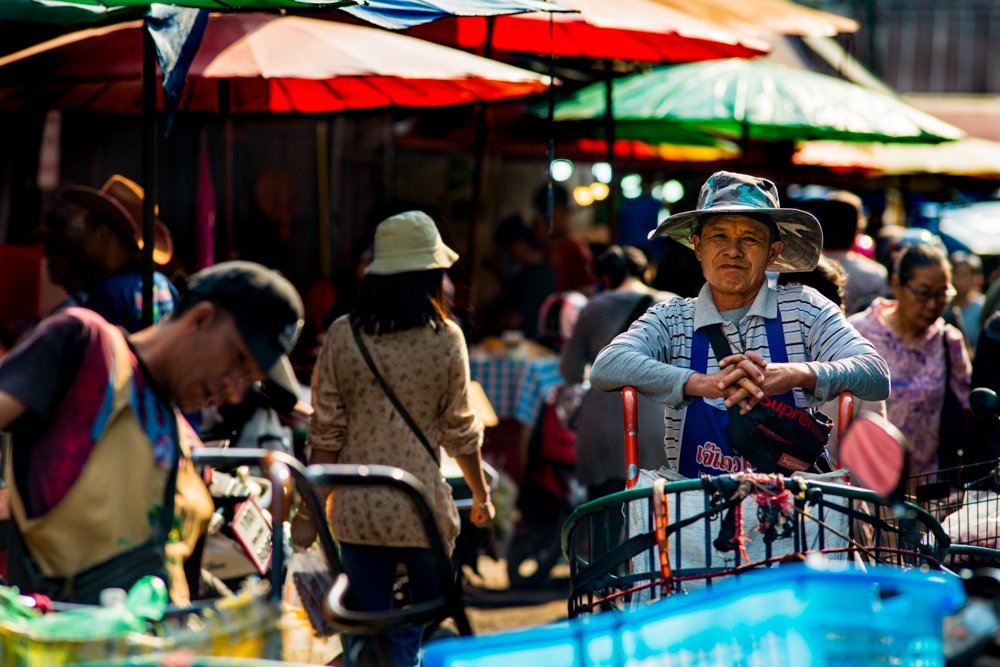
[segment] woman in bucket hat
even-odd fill
[[[888,367],[875,350],[846,320],[840,309],[813,289],[799,285],[768,287],[765,271],[809,271],[816,265],[822,246],[822,232],[816,219],[806,212],[780,207],[776,186],[766,179],[730,172],[716,172],[706,182],[700,192],[697,209],[669,216],[650,236],[668,236],[694,250],[707,281],[696,299],[677,298],[653,305],[628,331],[615,338],[598,356],[591,371],[592,387],[610,392],[628,384],[665,407],[667,467],[688,478],[747,470],[749,463],[733,449],[728,430],[729,407],[746,414],[762,399],[781,399],[798,409],[809,409],[847,390],[868,401],[885,399],[889,389]],[[715,355],[709,336],[721,331],[732,353]]]
[[[446,550],[451,553],[460,523],[449,487],[439,471],[440,447],[456,459],[473,494],[472,522],[480,527],[488,525],[494,514],[480,459],[483,426],[470,409],[468,390],[469,368],[466,343],[460,328],[452,321],[443,292],[444,273],[459,257],[442,240],[433,220],[421,211],[410,211],[387,218],[376,229],[373,261],[365,271],[358,308],[331,324],[312,379],[314,413],[309,430],[312,463],[384,464],[400,467],[417,476],[425,485]],[[415,508],[401,495],[388,489],[338,489],[328,516],[342,549],[341,557],[357,603],[365,610],[378,611],[391,608],[397,564],[406,565],[413,603],[440,597],[442,582],[437,582],[435,564]],[[417,665],[422,627],[391,631],[386,648],[393,666]],[[316,538],[311,522],[300,513],[293,524],[293,541],[304,547]],[[382,656],[375,656],[376,664],[391,664]],[[398,398],[398,408],[382,384]]]

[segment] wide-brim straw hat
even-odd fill
[[[71,186],[64,191],[65,199],[85,209],[119,232],[126,238],[131,238],[140,250],[143,245],[143,209],[144,189],[133,181],[116,173],[100,189],[84,186]],[[173,256],[173,244],[171,234],[165,224],[157,218],[154,227],[155,234],[154,238],[153,261],[159,265],[166,265]]]
[[[781,254],[765,268],[777,272],[795,272],[810,271],[816,267],[823,247],[823,234],[818,220],[810,213],[797,209],[780,207],[777,187],[770,180],[732,172],[720,171],[709,177],[700,191],[696,210],[671,215],[649,234],[650,239],[659,236],[668,236],[693,250],[692,236],[699,231],[703,222],[709,218],[721,215],[744,215],[773,224],[783,245]]]
[[[389,275],[412,271],[436,269],[446,269],[452,266],[459,257],[457,253],[445,245],[433,220],[423,211],[408,211],[390,217],[380,223],[376,229],[374,247],[374,259],[365,271],[366,275]]]

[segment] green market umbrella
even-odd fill
[[[682,143],[677,139],[688,133],[708,133],[737,140],[786,141],[819,140],[932,143],[962,138],[964,132],[910,106],[893,96],[812,71],[792,68],[762,59],[732,59],[662,67],[614,81],[615,136],[644,141]],[[556,121],[579,121],[599,118],[605,113],[605,92],[603,84],[592,84],[556,105]]]
[[[139,17],[146,8],[110,7],[84,0],[75,1],[49,0],[0,0],[0,21],[16,21],[46,23],[66,26],[90,24],[109,21],[126,20]]]

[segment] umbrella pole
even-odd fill
[[[331,272],[330,203],[329,129],[329,123],[325,120],[319,120],[316,125],[316,146],[318,207],[319,237],[319,250],[320,272],[323,277],[329,277]]]
[[[234,238],[234,155],[234,133],[231,113],[230,90],[229,81],[221,78],[218,85],[219,109],[223,116],[223,190],[225,218],[226,250],[228,260],[237,257]]]
[[[615,244],[617,237],[617,218],[616,211],[617,195],[616,180],[614,176],[615,158],[614,148],[616,143],[613,98],[613,76],[612,59],[605,59],[605,115],[604,119],[606,148],[606,161],[611,166],[612,174],[607,200],[607,208],[610,243]]]
[[[142,175],[144,188],[143,209],[143,245],[141,251],[142,291],[142,326],[147,327],[153,324],[153,252],[155,241],[156,163],[157,158],[156,143],[157,126],[156,119],[156,60],[155,43],[148,29],[143,29],[142,93],[143,120],[142,129],[143,160]]]
[[[474,105],[475,122],[473,178],[472,187],[469,235],[467,242],[467,263],[465,288],[456,290],[456,307],[469,309],[471,305],[477,258],[477,239],[479,226],[485,156],[488,136],[488,117],[489,111],[484,102],[479,102]],[[487,17],[487,30],[483,48],[483,57],[491,57],[494,25],[494,17]]]
[[[748,121],[744,120],[741,124],[741,135],[739,144],[741,153],[741,159],[745,162],[748,156],[750,147],[750,126]]]

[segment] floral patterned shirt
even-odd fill
[[[911,474],[924,474],[938,469],[938,457],[940,418],[945,394],[945,343],[950,354],[951,362],[950,388],[963,406],[967,408],[971,381],[971,363],[960,331],[939,318],[923,335],[908,343],[891,331],[885,320],[886,311],[895,302],[879,298],[866,310],[851,317],[850,321],[875,347],[888,364],[891,372],[891,393],[886,402],[889,420],[905,435],[912,449]]]
[[[315,368],[312,383],[313,416],[309,428],[309,446],[338,453],[337,463],[390,465],[400,467],[415,475],[425,486],[447,551],[451,550],[460,526],[448,483],[443,478],[438,465],[393,406],[363,358],[354,339],[347,316],[341,316],[331,325]],[[374,336],[361,334],[377,368],[433,447],[443,447],[452,456],[474,453],[482,444],[483,424],[470,410],[468,394],[469,370],[467,346],[460,328],[450,320],[442,330],[434,331],[430,326]],[[379,487],[335,489],[330,518],[336,538],[342,542],[380,546],[417,547],[428,546],[417,512],[401,492]]]

